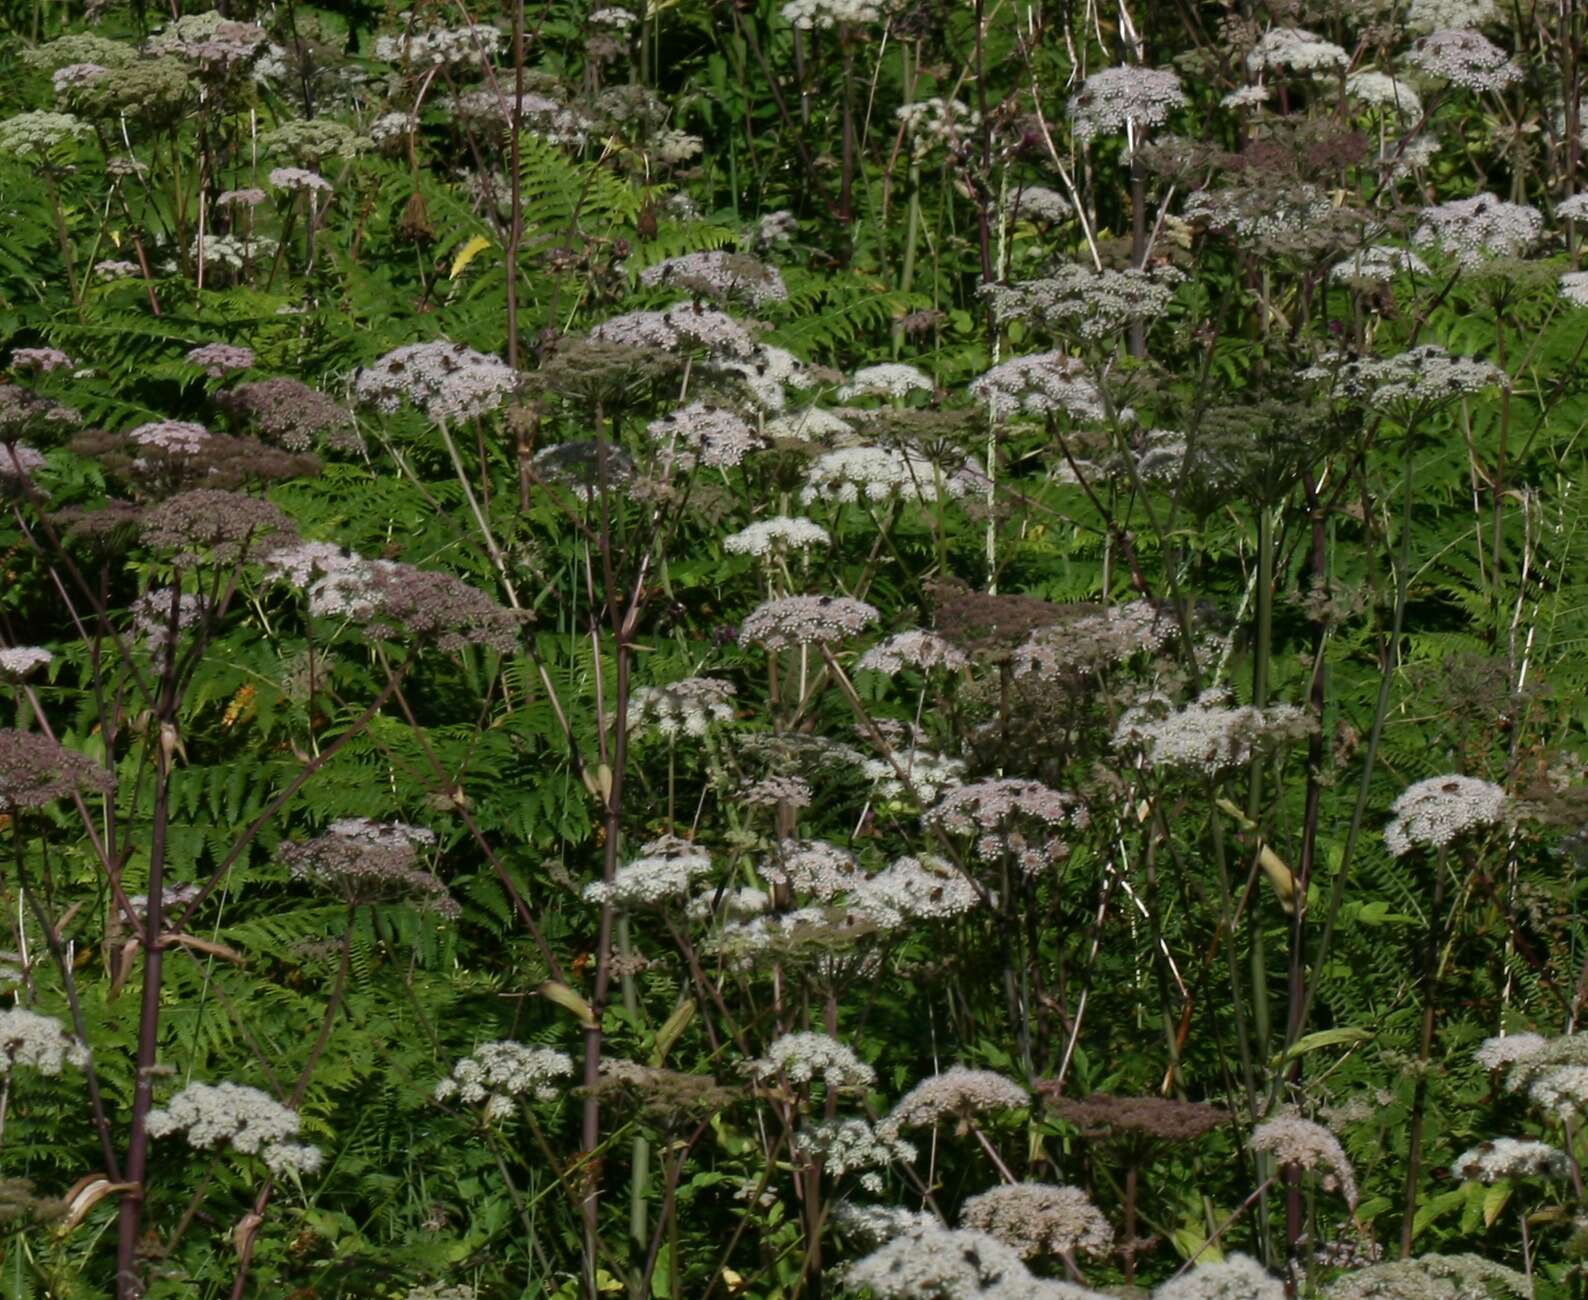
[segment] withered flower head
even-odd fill
[[[11,810],[39,807],[63,796],[76,792],[109,793],[115,787],[110,774],[85,755],[66,749],[57,742],[37,733],[0,728],[0,808]]]
[[[1137,1135],[1153,1140],[1173,1143],[1193,1141],[1230,1122],[1232,1116],[1226,1111],[1210,1104],[1153,1096],[1115,1096],[1095,1094],[1083,1099],[1057,1097],[1058,1080],[1049,1080],[1036,1083],[1036,1090],[1055,1098],[1052,1104],[1056,1114],[1080,1128],[1084,1136],[1092,1138],[1124,1138]]]

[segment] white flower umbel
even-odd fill
[[[857,665],[859,669],[894,675],[907,667],[925,671],[937,669],[956,671],[969,666],[969,657],[941,636],[923,629],[910,629],[885,639],[862,655]]]
[[[1343,48],[1303,28],[1271,28],[1247,55],[1246,62],[1249,71],[1286,71],[1312,74],[1334,72],[1345,68],[1351,59]]]
[[[1261,709],[1251,706],[1231,706],[1228,692],[1212,688],[1181,710],[1174,710],[1159,696],[1125,710],[1111,742],[1116,750],[1139,753],[1149,765],[1202,771],[1211,774],[1246,763],[1261,744],[1305,736],[1314,724],[1302,709],[1284,704]]]
[[[795,1152],[807,1158],[820,1158],[824,1164],[824,1171],[837,1178],[850,1173],[859,1173],[861,1186],[876,1195],[884,1189],[880,1171],[898,1161],[913,1162],[917,1153],[914,1145],[893,1135],[879,1133],[863,1118],[846,1118],[818,1121],[796,1135]]]
[[[1588,307],[1588,272],[1567,272],[1560,277],[1559,292],[1563,300],[1575,307]]]
[[[1471,829],[1495,824],[1503,817],[1508,798],[1501,787],[1479,779],[1452,774],[1428,779],[1412,784],[1392,805],[1393,818],[1384,831],[1385,843],[1394,857],[1401,857],[1417,846],[1440,848],[1448,845],[1458,836]]]
[[[806,30],[825,30],[840,26],[861,26],[874,25],[885,21],[891,8],[880,0],[792,0],[780,10],[784,19],[794,26]]]
[[[858,884],[853,891],[853,904],[855,908],[877,918],[886,928],[896,928],[909,920],[947,919],[965,914],[977,906],[979,897],[974,886],[964,873],[942,858],[931,855],[901,857],[882,871]]]
[[[860,446],[826,452],[808,469],[806,485],[801,492],[802,504],[821,500],[836,504],[889,501],[897,498],[933,503],[941,497],[956,498],[964,496],[972,485],[971,476],[963,469],[949,474],[926,458],[906,449]]]
[[[899,1101],[881,1125],[890,1131],[930,1126],[946,1118],[963,1120],[989,1112],[1023,1108],[1029,1105],[1030,1096],[1019,1084],[999,1073],[956,1065],[919,1083]]]
[[[1496,1138],[1482,1143],[1466,1151],[1452,1163],[1452,1173],[1459,1178],[1489,1183],[1516,1178],[1564,1178],[1569,1168],[1564,1152],[1544,1142],[1506,1138]]]
[[[1406,120],[1414,122],[1422,115],[1422,102],[1416,92],[1404,82],[1390,75],[1371,69],[1354,72],[1346,80],[1346,95],[1357,103],[1376,108],[1387,108]]]
[[[1187,103],[1177,75],[1168,70],[1131,66],[1122,66],[1103,70],[1086,78],[1079,92],[1069,100],[1068,110],[1075,135],[1083,144],[1101,136],[1115,135],[1166,122],[1171,111]]]
[[[814,1032],[797,1032],[782,1036],[772,1043],[765,1057],[749,1063],[747,1069],[757,1081],[769,1082],[781,1076],[794,1083],[808,1083],[819,1080],[834,1091],[864,1091],[875,1083],[875,1071],[860,1060],[850,1048],[825,1034]]]
[[[386,412],[396,411],[405,401],[414,404],[432,419],[463,420],[494,411],[517,386],[517,374],[502,361],[460,344],[439,341],[398,347],[358,373],[354,386],[358,400]]]
[[[19,681],[32,672],[51,663],[54,657],[51,652],[41,647],[22,647],[0,648],[0,680]]]
[[[831,545],[831,539],[827,530],[808,518],[800,517],[776,516],[771,518],[757,521],[724,539],[723,545],[726,552],[766,558],[776,558],[793,552]]]
[[[691,677],[663,686],[642,686],[634,688],[631,694],[627,714],[627,726],[632,731],[641,732],[653,729],[664,738],[682,736],[703,737],[712,726],[734,720],[736,687],[730,682],[704,677]]]
[[[1134,320],[1153,321],[1167,313],[1183,275],[1172,267],[1153,270],[1095,270],[1072,262],[1043,278],[1006,285],[988,285],[981,290],[990,303],[993,319],[1001,324],[1016,321],[1086,339],[1112,338]]]
[[[226,1082],[215,1085],[192,1083],[171,1098],[165,1107],[149,1111],[146,1130],[156,1139],[181,1132],[191,1147],[199,1150],[225,1145],[242,1154],[260,1154],[272,1172],[315,1173],[321,1165],[319,1149],[295,1142],[301,1122],[297,1113],[258,1089]]]
[[[1052,413],[1062,413],[1079,420],[1100,421],[1107,417],[1101,395],[1086,375],[1083,363],[1059,351],[1016,357],[993,367],[968,386],[971,395],[986,404],[994,418],[1005,419],[1021,414],[1042,416]]]
[[[1323,1184],[1326,1190],[1339,1190],[1353,1207],[1357,1200],[1357,1188],[1353,1169],[1336,1136],[1325,1127],[1286,1111],[1253,1128],[1248,1144],[1253,1151],[1270,1154],[1278,1166],[1294,1164],[1304,1169],[1320,1168],[1323,1172]]]
[[[434,1093],[436,1101],[446,1101],[455,1097],[466,1106],[484,1104],[486,1117],[493,1120],[502,1118],[513,1109],[512,1099],[526,1097],[545,1102],[556,1100],[561,1095],[562,1081],[572,1078],[574,1070],[572,1058],[556,1049],[510,1041],[498,1041],[482,1045],[456,1063],[449,1076],[438,1083]]]
[[[66,1063],[82,1069],[89,1060],[88,1049],[79,1041],[70,1035],[62,1024],[54,1018],[13,1006],[0,1012],[0,1075],[7,1075],[19,1065],[46,1075],[59,1075]]]
[[[933,392],[935,387],[933,380],[915,367],[901,363],[882,363],[857,370],[850,381],[838,388],[837,396],[841,401],[863,396],[902,397],[913,391]]]
[[[1153,1291],[1152,1300],[1285,1300],[1286,1293],[1283,1281],[1266,1272],[1258,1262],[1245,1254],[1231,1253],[1218,1262],[1202,1261],[1192,1271],[1180,1273]]]
[[[853,855],[841,847],[819,840],[789,840],[780,841],[773,855],[760,866],[761,874],[769,880],[786,885],[794,894],[807,896],[818,901],[827,901],[852,888],[860,878],[860,870]]]
[[[629,907],[654,906],[684,898],[696,882],[711,872],[712,862],[709,855],[683,840],[667,839],[652,842],[644,846],[641,855],[619,868],[612,882],[595,882],[586,886],[583,895],[587,901]]]
[[[1478,266],[1489,256],[1518,256],[1539,239],[1543,228],[1542,214],[1534,207],[1502,201],[1488,192],[1467,199],[1455,200],[1422,208],[1422,224],[1414,231],[1413,241],[1421,245],[1437,245],[1465,266]]]
[[[1406,26],[1409,31],[1421,33],[1457,30],[1474,30],[1500,20],[1500,14],[1493,0],[1411,0],[1406,13]]]
[[[995,1295],[1015,1300],[1047,1300],[1046,1284],[1033,1277],[1017,1253],[992,1236],[972,1230],[950,1230],[935,1224],[925,1224],[902,1233],[845,1269],[846,1286],[880,1300],[974,1300]]]
[[[775,651],[794,646],[835,643],[857,634],[878,619],[878,611],[867,603],[848,597],[816,596],[791,596],[766,602],[748,615],[741,626],[738,639],[741,646],[758,645],[766,650]]]
[[[1447,30],[1434,32],[1415,40],[1406,60],[1425,74],[1474,91],[1499,91],[1520,79],[1523,71],[1507,55],[1479,32],[1468,30]]]
[[[1338,283],[1374,285],[1385,284],[1400,275],[1430,276],[1431,272],[1426,263],[1411,251],[1387,245],[1378,245],[1367,248],[1336,264],[1330,270],[1330,279]]]

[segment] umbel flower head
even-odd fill
[[[954,834],[975,834],[975,855],[985,861],[996,861],[1009,853],[1026,873],[1033,873],[1068,856],[1068,844],[1055,832],[1064,827],[1084,828],[1090,823],[1086,806],[1074,796],[1052,789],[1039,781],[1015,778],[995,778],[952,788],[922,819]]]
[[[587,901],[600,904],[610,903],[624,907],[653,906],[685,898],[695,882],[711,872],[712,866],[710,855],[687,841],[673,837],[664,837],[644,845],[641,854],[619,868],[611,882],[596,881],[586,886],[583,895]]]
[[[1508,801],[1503,788],[1483,780],[1453,774],[1420,781],[1407,788],[1392,806],[1393,817],[1384,832],[1386,846],[1394,857],[1402,857],[1417,846],[1442,848],[1467,831],[1497,823],[1503,815]]]
[[[1509,1138],[1496,1138],[1479,1144],[1465,1152],[1452,1163],[1451,1172],[1456,1177],[1488,1183],[1524,1177],[1551,1178],[1565,1177],[1568,1169],[1568,1162],[1563,1152],[1547,1143]]]
[[[19,809],[40,807],[58,798],[78,792],[110,793],[115,788],[110,773],[86,756],[66,749],[57,742],[41,734],[8,728],[0,730],[0,810],[14,812]]]
[[[841,504],[864,502],[870,504],[898,499],[928,503],[944,498],[961,498],[972,488],[972,475],[965,468],[949,474],[928,458],[906,448],[858,446],[838,449],[822,454],[809,469],[800,500],[807,505],[817,501]]]
[[[81,1068],[88,1063],[89,1053],[85,1045],[69,1034],[63,1025],[53,1018],[17,1007],[0,1010],[0,1076],[8,1075],[17,1067],[25,1067],[46,1075],[58,1075],[66,1063]]]
[[[1246,763],[1258,747],[1308,735],[1316,724],[1301,708],[1284,704],[1262,709],[1251,706],[1231,706],[1228,692],[1211,688],[1182,710],[1173,710],[1165,699],[1155,696],[1127,710],[1122,716],[1112,742],[1117,750],[1139,752],[1148,765],[1215,772]]]
[[[845,1270],[846,1285],[879,1300],[974,1300],[979,1297],[1007,1297],[1011,1300],[1070,1300],[1091,1294],[1068,1284],[1033,1277],[1016,1251],[989,1234],[969,1229],[951,1230],[931,1222],[912,1225]]]
[[[1283,1281],[1266,1272],[1258,1262],[1245,1254],[1234,1252],[1217,1262],[1200,1261],[1194,1269],[1176,1276],[1156,1289],[1153,1294],[1154,1300],[1284,1300],[1286,1293]]]
[[[496,1121],[516,1113],[515,1099],[527,1097],[544,1102],[554,1101],[561,1095],[561,1082],[573,1076],[573,1061],[567,1054],[548,1047],[508,1041],[485,1043],[455,1064],[449,1076],[438,1083],[433,1094],[439,1103],[455,1097],[468,1106],[483,1104],[486,1121]]]
[[[436,836],[428,830],[395,822],[379,823],[361,817],[333,822],[325,834],[303,842],[285,843],[277,851],[277,857],[295,877],[338,893],[354,904],[405,898],[446,918],[455,918],[461,910],[438,877],[418,865],[418,850],[434,845]]]
[[[1523,72],[1507,55],[1478,32],[1469,30],[1435,31],[1415,41],[1407,57],[1409,63],[1428,75],[1474,91],[1498,91],[1520,79]]]
[[[769,1082],[781,1076],[796,1084],[809,1083],[819,1079],[832,1091],[864,1091],[875,1083],[875,1071],[856,1056],[852,1049],[823,1033],[811,1032],[796,1032],[784,1035],[773,1042],[764,1058],[748,1063],[746,1070],[759,1082]]]
[[[850,597],[815,596],[791,596],[765,602],[745,618],[739,633],[739,643],[745,646],[756,644],[769,651],[777,651],[791,646],[836,643],[856,634],[877,620],[878,612],[873,606]]]
[[[358,400],[386,412],[396,411],[405,401],[414,404],[433,420],[466,420],[494,411],[517,386],[517,374],[503,362],[460,344],[438,341],[400,346],[359,372],[354,387]]]
[[[1324,1172],[1323,1185],[1328,1190],[1339,1190],[1351,1206],[1357,1202],[1357,1187],[1352,1167],[1337,1137],[1325,1127],[1286,1110],[1254,1128],[1249,1139],[1249,1145],[1253,1151],[1267,1153],[1281,1166],[1293,1164],[1305,1169],[1321,1168]]]
[[[640,283],[647,286],[669,285],[719,301],[738,298],[752,306],[786,300],[789,292],[777,270],[745,254],[716,250],[689,254],[667,259],[640,272]]]
[[[51,652],[40,647],[21,646],[21,647],[0,648],[0,680],[19,681],[37,669],[48,665],[54,658]]]
[[[919,1083],[898,1102],[880,1126],[892,1132],[933,1125],[947,1117],[963,1123],[983,1113],[1023,1108],[1030,1104],[1029,1094],[1019,1084],[997,1072],[955,1065]]]
[[[321,1160],[319,1149],[295,1143],[301,1120],[297,1113],[258,1089],[226,1082],[215,1085],[192,1083],[171,1098],[165,1107],[148,1112],[147,1130],[154,1139],[183,1132],[189,1145],[197,1150],[225,1145],[242,1154],[259,1154],[273,1171],[316,1172]]]
[[[1172,71],[1132,66],[1121,66],[1103,70],[1086,78],[1081,89],[1069,102],[1069,113],[1076,138],[1085,143],[1098,137],[1132,131],[1166,122],[1171,111],[1187,102],[1177,77]]]
[[[1018,1183],[998,1186],[966,1200],[961,1211],[961,1226],[985,1232],[1015,1249],[1024,1259],[1044,1255],[1062,1256],[1077,1251],[1100,1256],[1112,1246],[1114,1234],[1111,1225],[1080,1188],[1039,1183]]]
[[[733,721],[736,688],[731,682],[705,677],[691,677],[667,685],[635,687],[630,695],[626,724],[631,731],[638,732],[653,729],[665,737],[704,736],[711,725]]]
[[[820,1120],[795,1135],[795,1150],[800,1156],[822,1159],[824,1172],[833,1177],[859,1171],[861,1186],[877,1195],[883,1191],[883,1181],[879,1171],[898,1161],[912,1162],[917,1154],[914,1145],[895,1136],[879,1133],[868,1121],[858,1118]]]
[[[1543,230],[1543,215],[1531,206],[1503,201],[1490,193],[1482,193],[1467,199],[1450,201],[1422,208],[1423,224],[1413,232],[1413,241],[1420,245],[1437,245],[1468,268],[1477,266],[1490,256],[1518,256],[1537,241]]]

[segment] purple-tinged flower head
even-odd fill
[[[1154,693],[1123,712],[1111,743],[1118,752],[1139,754],[1147,765],[1213,774],[1248,762],[1257,750],[1298,739],[1316,730],[1315,720],[1304,710],[1285,703],[1264,708],[1232,705],[1228,691],[1215,688],[1204,691],[1195,701],[1177,710],[1165,696]]]
[[[1154,652],[1164,648],[1180,629],[1173,616],[1149,601],[1142,600],[1084,610],[1056,626],[1036,629],[1012,654],[1010,660],[1014,677],[1034,676],[1047,680],[1072,680],[1077,676],[1102,672],[1142,652]]]
[[[176,592],[171,588],[155,588],[134,600],[130,607],[134,639],[158,659],[174,649],[175,642],[202,624],[209,611],[209,602],[199,593]]]
[[[1506,202],[1489,193],[1483,193],[1468,199],[1451,201],[1426,207],[1422,211],[1422,224],[1413,232],[1413,241],[1420,245],[1437,245],[1467,267],[1478,267],[1488,256],[1520,256],[1541,237],[1543,226],[1542,214],[1531,206]]]
[[[856,635],[878,619],[876,607],[850,597],[823,596],[790,596],[765,602],[747,616],[740,628],[738,639],[740,646],[758,645],[769,651],[813,644],[832,644]]]
[[[0,384],[0,445],[15,442],[25,437],[50,434],[74,427],[82,421],[79,412],[16,384]]]
[[[253,547],[256,551],[272,543],[296,537],[296,528],[290,517],[266,500],[237,493],[203,487],[176,494],[149,509],[142,518],[141,531],[143,540],[148,546],[175,551],[174,562],[186,566],[209,559],[226,565],[241,560]]]
[[[1016,357],[994,366],[969,385],[972,396],[985,403],[994,418],[1002,420],[1022,414],[1042,416],[1053,413],[1064,413],[1077,420],[1100,421],[1107,417],[1101,395],[1091,380],[1086,376],[1084,364],[1058,351]]]
[[[1172,71],[1132,66],[1122,66],[1104,70],[1087,77],[1080,91],[1069,101],[1069,113],[1075,135],[1083,144],[1099,137],[1130,132],[1164,123],[1171,112],[1187,102],[1177,77]]]
[[[1028,875],[1063,860],[1069,854],[1069,846],[1056,832],[1064,828],[1086,828],[1090,816],[1084,803],[1074,796],[1052,789],[1039,781],[1013,778],[996,778],[954,788],[923,815],[923,821],[953,834],[976,836],[974,850],[977,857],[990,863],[1010,855]]]
[[[52,75],[52,87],[58,98],[76,88],[90,84],[109,73],[109,69],[97,63],[84,62],[66,65],[57,69]]]
[[[0,495],[9,490],[25,495],[32,486],[32,473],[46,465],[46,458],[34,448],[22,442],[0,442]]]
[[[226,207],[238,206],[243,207],[254,207],[266,202],[268,197],[264,190],[256,187],[248,187],[239,189],[225,191],[218,195],[215,201],[217,206]]]
[[[212,434],[203,426],[192,422],[172,420],[162,420],[143,424],[130,431],[127,436],[130,442],[142,447],[149,447],[168,452],[190,454],[197,453]]]
[[[220,342],[210,342],[187,351],[185,358],[189,363],[204,369],[211,378],[220,378],[230,371],[246,369],[254,365],[255,353],[248,347]]]
[[[1041,1256],[1065,1256],[1077,1251],[1096,1256],[1109,1251],[1115,1241],[1112,1227],[1082,1189],[1075,1187],[1030,1182],[1002,1185],[966,1199],[961,1209],[961,1226],[984,1232],[1016,1250],[1025,1259]]]
[[[332,183],[316,172],[308,169],[296,167],[274,168],[269,174],[269,182],[272,187],[290,192],[332,193],[334,189]]]
[[[363,588],[373,610],[370,622],[384,624],[401,635],[434,643],[439,649],[453,651],[469,646],[489,648],[508,655],[519,649],[521,617],[497,604],[477,588],[452,575],[397,562],[370,561]]]
[[[685,472],[697,464],[710,468],[722,469],[736,466],[751,452],[764,447],[764,439],[739,416],[730,410],[695,401],[649,424],[648,432],[661,449],[661,459],[663,464]]]
[[[232,419],[248,423],[267,439],[293,452],[307,451],[318,438],[334,450],[360,450],[363,444],[354,427],[354,416],[333,398],[291,377],[277,377],[240,384],[217,394],[216,402]]]
[[[106,770],[87,756],[65,748],[56,741],[40,734],[7,728],[0,730],[0,808],[9,811],[41,807],[59,798],[73,794],[110,793],[115,784]]]
[[[893,676],[907,667],[923,671],[939,670],[956,671],[969,666],[970,658],[951,643],[934,633],[923,629],[911,629],[891,636],[870,649],[858,661],[857,668]]]
[[[49,347],[38,348],[17,348],[12,351],[10,360],[11,368],[15,371],[33,370],[42,373],[50,373],[57,370],[72,368],[75,364],[71,357],[57,349]]]
[[[174,56],[195,64],[206,74],[223,75],[249,65],[269,43],[267,33],[256,24],[230,20],[216,10],[179,17],[151,38],[147,47],[150,54]]]
[[[459,344],[437,341],[399,347],[359,372],[354,385],[358,400],[386,412],[394,412],[405,402],[411,402],[434,421],[467,420],[495,411],[517,387],[518,375],[502,361]]]
[[[0,648],[0,680],[19,681],[37,669],[46,666],[53,661],[54,656],[47,650],[40,647],[21,646],[21,647]]]
[[[658,311],[636,311],[610,318],[592,329],[589,337],[598,341],[677,353],[703,351],[717,358],[752,358],[758,347],[749,329],[723,312],[690,304],[683,304]]]
[[[353,905],[407,900],[450,920],[462,911],[437,875],[419,865],[419,852],[434,845],[437,837],[428,830],[399,823],[381,823],[360,817],[333,822],[324,834],[306,841],[286,843],[277,849],[277,857],[295,877],[337,894]]]
[[[1478,92],[1501,90],[1520,79],[1523,71],[1506,53],[1476,30],[1447,30],[1434,32],[1415,40],[1407,57],[1408,62],[1427,75]]]
[[[669,285],[719,301],[739,299],[754,307],[788,299],[788,291],[778,271],[747,255],[719,250],[687,254],[667,259],[645,269],[639,276],[640,284],[648,286]]]

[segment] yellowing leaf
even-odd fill
[[[491,240],[483,236],[477,235],[466,242],[454,258],[450,269],[449,278],[456,279],[460,274],[479,254],[492,246]]]
[[[595,1028],[593,1010],[588,1002],[565,984],[549,980],[542,983],[536,991],[542,996],[573,1013],[585,1028]]]
[[[1485,1227],[1492,1227],[1503,1211],[1512,1194],[1512,1188],[1508,1183],[1501,1181],[1488,1188],[1483,1200],[1482,1210]]]

